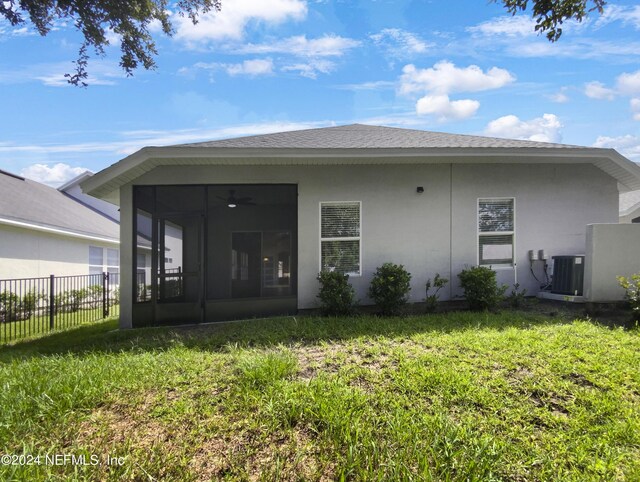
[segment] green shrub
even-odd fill
[[[27,292],[24,296],[20,297],[14,293],[6,291],[0,293],[0,322],[16,321],[29,319],[36,310],[38,302],[43,296],[39,294],[34,289]]]
[[[618,282],[621,287],[625,289],[626,292],[625,297],[628,301],[633,314],[633,321],[640,322],[640,273],[635,273],[629,278],[622,276],[617,277]]]
[[[403,265],[398,265],[391,263],[386,263],[377,268],[370,285],[368,292],[369,296],[373,299],[383,315],[395,315],[400,314],[401,310],[408,300],[408,294],[411,288],[410,286],[411,274],[407,272]]]
[[[116,305],[120,303],[120,287],[116,285],[111,291],[110,301],[112,304],[116,304]]]
[[[491,268],[484,266],[476,266],[463,270],[458,276],[470,309],[477,311],[494,310],[503,299],[507,286],[503,285],[499,287],[496,280],[496,274]]]
[[[97,308],[102,305],[103,297],[103,289],[102,285],[91,285],[86,290],[86,299],[88,307],[93,308]]]
[[[526,289],[519,290],[520,284],[515,282],[513,290],[512,290],[507,298],[507,300],[512,308],[519,308],[524,302],[526,294]]]
[[[320,291],[317,297],[320,301],[320,308],[323,315],[336,316],[349,315],[353,313],[355,306],[355,293],[353,288],[348,281],[349,277],[348,274],[343,274],[336,271],[324,271],[319,273],[317,278],[320,284]]]
[[[433,286],[430,278],[427,280],[425,289],[426,295],[425,304],[426,302],[426,310],[429,314],[435,312],[438,304],[439,298],[438,292],[448,283],[448,279],[440,276],[437,272],[433,280]],[[430,296],[429,292],[432,287],[436,290],[432,293]]]
[[[79,311],[83,303],[89,294],[87,289],[74,290],[76,289],[60,293],[54,297],[54,303],[55,313],[74,313]]]

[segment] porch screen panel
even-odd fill
[[[151,298],[152,283],[151,276],[151,243],[152,217],[151,213],[141,209],[137,209],[135,218],[136,230],[136,235],[135,252],[136,260],[135,265],[134,302],[138,303],[149,302]]]
[[[321,226],[321,237],[320,270],[325,271],[334,271],[354,275],[360,275],[361,269],[361,207],[360,202],[328,202],[320,204]]]
[[[153,215],[155,208],[155,191],[153,186],[136,186],[133,188],[134,210],[134,226],[135,238],[134,242],[135,262],[132,267],[133,269],[134,288],[133,297],[134,303],[146,303],[151,301],[152,297],[152,237]]]
[[[478,264],[483,265],[513,265],[514,257],[514,245],[515,223],[514,208],[515,202],[514,198],[500,198],[496,199],[479,199],[478,204]]]

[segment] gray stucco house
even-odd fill
[[[640,168],[614,150],[440,133],[356,124],[165,147],[146,147],[82,182],[86,193],[121,205],[121,327],[189,323],[294,312],[316,306],[317,273],[324,268],[348,272],[362,304],[367,304],[366,291],[375,268],[387,261],[404,264],[412,274],[411,302],[424,299],[424,281],[438,272],[451,280],[443,299],[461,295],[455,276],[466,266],[484,264],[496,269],[499,281],[511,285],[517,282],[533,294],[540,287],[530,272],[528,251],[544,249],[550,255],[585,253],[585,231],[588,223],[618,223],[618,191],[640,189]],[[152,226],[151,276],[144,275],[146,266],[140,266],[134,234],[145,226]],[[181,233],[180,266],[166,252],[169,231]]]

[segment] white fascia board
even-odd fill
[[[58,191],[62,192],[82,182],[87,178],[91,177],[93,173],[91,171],[87,170],[57,188]]]
[[[98,197],[95,193],[99,192],[99,188],[110,181],[115,179],[119,176],[124,174],[131,169],[140,164],[149,158],[148,152],[153,149],[159,149],[155,148],[145,147],[97,173],[85,180],[80,182],[80,187],[84,193]]]
[[[106,197],[113,191],[127,182],[126,172],[135,169],[141,174],[161,165],[168,165],[177,160],[179,164],[242,165],[300,165],[381,164],[428,163],[462,163],[473,162],[496,163],[592,163],[617,180],[629,190],[640,189],[640,168],[613,149],[570,147],[483,148],[475,147],[404,148],[328,149],[306,148],[236,148],[184,147],[146,147],[87,179],[81,185],[84,191],[97,197]]]
[[[619,217],[627,216],[633,213],[637,210],[640,210],[640,202],[639,202],[624,210],[619,212]]]
[[[4,218],[0,218],[0,224],[2,224],[34,230],[37,231],[83,239],[94,241],[98,241],[115,245],[119,245],[119,239],[109,238],[95,235],[91,235],[49,226],[44,226],[27,222]]]

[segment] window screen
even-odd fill
[[[502,199],[480,199],[478,203],[478,225],[479,237],[478,241],[479,253],[478,259],[480,265],[513,265],[514,255],[513,251],[514,241],[514,198],[504,198]]]
[[[103,248],[99,247],[89,246],[89,266],[98,266],[102,269],[103,263]]]
[[[119,267],[119,251],[116,249],[107,249],[107,266],[110,267]]]
[[[324,271],[336,271],[353,275],[360,275],[361,236],[360,202],[339,202],[334,203],[321,203],[321,238],[320,269]]]

